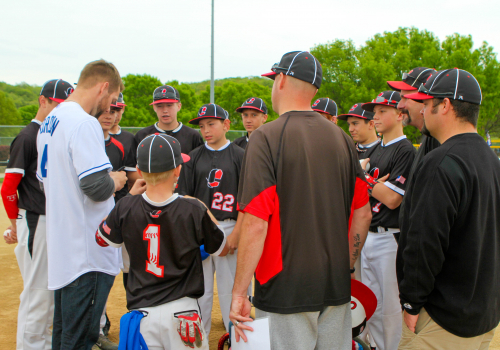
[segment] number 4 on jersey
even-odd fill
[[[164,277],[164,266],[159,265],[160,245],[160,226],[158,225],[149,224],[143,232],[143,239],[148,241],[148,256],[149,260],[146,263],[146,271],[158,277]]]

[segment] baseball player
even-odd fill
[[[164,85],[155,89],[153,95],[153,100],[152,104],[158,118],[158,122],[139,131],[135,134],[133,150],[137,149],[138,144],[148,135],[158,133],[163,133],[177,138],[181,144],[183,153],[188,154],[194,149],[203,144],[203,141],[199,133],[194,129],[185,126],[177,120],[177,114],[182,106],[179,93],[174,87],[168,85]]]
[[[115,66],[103,60],[88,63],[81,72],[77,87],[68,99],[56,107],[42,123],[37,138],[37,177],[42,183],[46,195],[48,278],[48,288],[54,291],[54,313],[52,349],[91,348],[99,338],[99,320],[115,277],[120,272],[121,256],[114,248],[99,249],[92,239],[104,213],[109,212],[114,206],[113,194],[126,184],[125,172],[110,172],[111,165],[106,155],[102,128],[96,118],[110,107],[111,102],[116,100],[123,87],[121,78]]]
[[[205,104],[200,109],[196,118],[189,122],[194,125],[199,125],[201,133],[206,141],[205,145],[200,146],[190,153],[191,160],[184,165],[179,181],[178,194],[196,197],[201,200],[211,211],[224,228],[230,250],[230,254],[223,258],[215,257],[207,257],[203,262],[205,281],[205,293],[200,300],[200,304],[207,334],[209,334],[211,326],[211,315],[213,300],[213,292],[214,274],[217,270],[217,283],[220,307],[226,329],[228,329],[231,294],[236,266],[236,255],[234,251],[238,247],[239,235],[239,226],[235,227],[238,216],[236,200],[241,166],[244,150],[226,139],[226,134],[230,127],[229,114],[221,107],[215,104]]]
[[[147,182],[147,191],[141,195],[129,196],[119,201],[106,219],[100,225],[96,233],[96,240],[100,246],[126,247],[130,255],[130,269],[127,287],[127,309],[132,310],[139,310],[145,314],[140,325],[140,331],[149,349],[180,349],[188,347],[208,350],[208,337],[203,327],[198,300],[204,293],[200,246],[204,245],[206,252],[217,256],[223,256],[229,252],[223,230],[208,209],[198,199],[182,197],[173,192],[183,163],[190,158],[182,154],[179,141],[170,136],[158,133],[147,137],[138,145],[138,171]]]
[[[400,100],[400,92],[392,91],[383,91],[372,102],[363,104],[362,108],[370,112],[375,112],[373,118],[376,130],[383,134],[383,140],[369,156],[370,168],[366,176],[370,187],[369,191],[371,196],[370,201],[373,215],[368,236],[361,255],[361,264],[362,268],[361,279],[376,295],[378,303],[374,316],[366,323],[371,343],[384,350],[393,350],[397,349],[402,330],[401,325],[401,312],[395,267],[395,262],[397,246],[399,206],[405,193],[406,182],[415,154],[415,149],[403,133],[402,116],[396,107]]]
[[[338,116],[338,120],[343,120],[347,122],[349,126],[349,132],[356,143],[359,159],[369,158],[370,156],[376,148],[375,146],[379,145],[381,140],[377,135],[375,128],[375,123],[373,120],[373,113],[365,110],[361,107],[363,103],[357,103],[352,106],[347,114],[342,114]]]
[[[134,141],[134,134],[130,132],[121,129],[119,125],[123,115],[126,105],[123,98],[123,94],[121,92],[117,100],[115,105],[118,109],[116,115],[115,123],[109,131],[109,134],[115,139],[121,142],[126,152],[131,150],[134,162],[135,162],[135,149],[133,149]]]
[[[241,113],[243,124],[247,133],[246,135],[241,137],[234,140],[234,143],[244,149],[245,149],[248,143],[249,138],[252,132],[258,128],[266,122],[268,117],[268,111],[267,107],[265,103],[261,98],[255,97],[251,97],[244,102],[240,107],[235,111]]]
[[[51,331],[54,305],[54,293],[47,287],[47,259],[45,203],[45,196],[40,187],[36,175],[37,154],[36,139],[40,126],[53,109],[67,98],[74,91],[72,85],[60,79],[54,79],[47,82],[43,85],[38,99],[39,108],[35,118],[17,136],[11,144],[9,161],[5,172],[5,176],[1,191],[4,206],[11,223],[4,236],[7,243],[11,244],[18,242],[15,253],[23,280],[24,288],[20,298],[17,328],[17,349],[51,349],[52,339]]]
[[[317,98],[311,107],[312,109],[313,110],[319,113],[324,117],[329,120],[337,124],[337,118],[338,110],[336,102],[332,100],[329,98]]]

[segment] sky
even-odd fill
[[[114,63],[122,76],[129,74],[149,74],[157,77],[163,82],[174,80],[182,82],[195,82],[210,79],[211,0],[116,0],[54,1],[25,0],[21,1],[0,0],[0,80],[12,84],[23,82],[39,85],[50,79],[61,78],[72,83],[77,82],[80,71],[87,62],[102,58]],[[256,0],[249,2],[230,0],[215,0],[215,79],[242,76],[256,76],[267,72],[287,51],[308,50],[318,44],[323,44],[336,39],[351,40],[358,46],[378,33],[395,30],[399,27],[414,27],[431,31],[441,39],[454,33],[465,35],[471,34],[477,48],[484,40],[498,53],[500,49],[500,2],[484,0],[465,1],[434,0],[404,1],[344,0]]]

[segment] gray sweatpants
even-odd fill
[[[352,349],[352,327],[350,303],[339,306],[333,306],[327,307],[320,312],[308,312],[293,314],[280,314],[263,311],[255,308],[256,318],[269,317],[270,328],[271,346],[271,350],[345,350]]]

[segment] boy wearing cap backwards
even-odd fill
[[[5,176],[1,191],[4,206],[12,225],[4,232],[4,238],[7,244],[19,243],[15,249],[15,253],[23,280],[24,289],[20,297],[17,332],[17,349],[46,349],[51,348],[52,341],[51,330],[53,318],[54,292],[48,289],[47,274],[47,256],[45,214],[45,196],[36,178],[37,156],[36,140],[40,126],[47,116],[57,105],[65,100],[73,91],[72,85],[60,79],[54,79],[46,82],[42,87],[38,101],[39,107],[35,118],[16,136],[10,147],[10,158],[5,172]]]
[[[337,117],[338,111],[336,102],[332,100],[329,98],[320,98],[315,101],[311,107],[312,109],[313,110],[319,113],[324,117],[329,120],[337,124]]]
[[[370,169],[365,175],[370,187],[370,202],[372,209],[372,221],[366,242],[361,255],[362,275],[362,280],[376,295],[379,303],[375,314],[367,324],[367,328],[371,339],[380,349],[389,350],[397,349],[401,333],[401,310],[398,300],[398,289],[395,268],[395,262],[397,247],[397,238],[400,231],[398,227],[399,207],[405,193],[407,179],[415,154],[415,149],[403,133],[402,116],[396,107],[400,100],[400,92],[392,91],[384,91],[371,102],[362,105],[363,109],[374,113],[373,119],[377,131],[383,133],[383,140],[370,155],[367,159],[370,163]]]
[[[109,134],[117,140],[122,143],[124,147],[126,152],[132,149],[133,158],[135,162],[135,149],[133,149],[134,137],[135,135],[132,133],[121,129],[119,125],[123,115],[126,105],[123,98],[123,94],[121,92],[114,106],[118,108],[116,115],[115,123],[109,131]]]
[[[147,184],[147,191],[141,195],[128,196],[119,201],[106,219],[100,225],[96,233],[96,240],[99,245],[118,247],[125,246],[130,255],[130,266],[129,279],[126,288],[128,310],[139,310],[145,314],[141,322],[140,331],[149,349],[179,349],[189,346],[208,350],[208,339],[205,333],[197,300],[204,294],[201,256],[199,250],[201,245],[205,245],[205,251],[216,256],[224,256],[228,251],[225,237],[217,221],[206,207],[198,199],[182,197],[174,192],[177,180],[181,172],[182,164],[190,158],[182,154],[179,141],[170,136],[158,133],[147,137],[138,145],[138,171]]]
[[[338,116],[338,120],[343,120],[347,122],[349,127],[349,131],[353,140],[355,141],[359,159],[369,158],[371,154],[375,151],[377,145],[379,145],[381,140],[377,135],[373,119],[373,113],[365,110],[361,107],[363,103],[356,103],[351,108],[347,114],[342,114]]]
[[[251,97],[244,102],[241,107],[237,108],[235,111],[241,113],[243,124],[248,134],[232,141],[237,145],[244,149],[245,149],[248,143],[249,138],[252,132],[264,124],[267,120],[268,116],[268,112],[267,107],[265,103],[262,99],[255,97]]]
[[[401,227],[401,234],[396,265],[399,285],[401,304],[404,310],[403,335],[399,348],[427,348],[455,349],[459,347],[470,349],[487,349],[500,319],[500,307],[498,289],[500,282],[500,265],[497,260],[500,255],[500,178],[500,163],[483,138],[477,134],[477,123],[482,97],[480,86],[472,74],[457,68],[440,71],[432,75],[425,85],[421,85],[417,93],[405,95],[409,99],[423,101],[423,114],[426,128],[442,145],[426,155],[417,167],[410,190]]]
[[[205,295],[199,300],[207,333],[208,335],[211,327],[211,313],[213,301],[213,294],[214,274],[217,270],[217,282],[220,307],[226,329],[228,329],[231,294],[236,266],[236,255],[234,251],[238,248],[239,232],[239,227],[235,227],[238,216],[236,201],[240,176],[241,163],[244,155],[244,150],[226,139],[226,134],[230,127],[229,113],[216,104],[206,104],[201,107],[196,118],[189,122],[194,125],[199,125],[201,133],[206,141],[205,145],[200,146],[190,153],[191,160],[184,165],[179,181],[178,194],[196,197],[201,200],[211,211],[224,228],[230,250],[230,254],[223,258],[216,257],[204,259],[203,264],[205,279]]]
[[[158,122],[137,132],[134,139],[134,145],[133,149],[136,150],[138,145],[146,136],[157,133],[164,133],[174,137],[180,142],[183,153],[188,154],[194,149],[203,144],[203,141],[198,131],[185,126],[177,120],[177,114],[182,106],[179,93],[174,87],[167,85],[156,88],[153,94],[153,102],[149,105],[152,105],[158,117]]]

